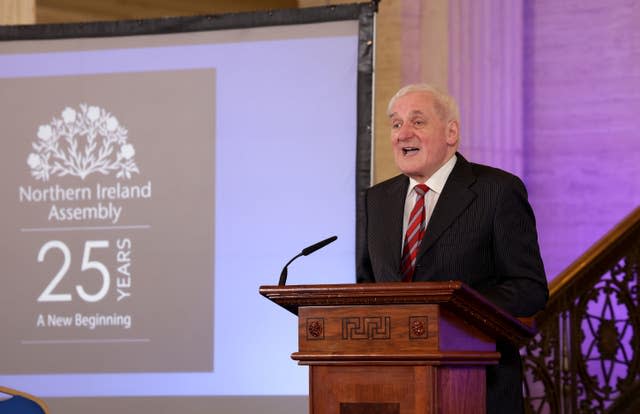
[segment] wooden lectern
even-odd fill
[[[489,302],[479,294],[461,282],[444,282],[394,283],[327,285],[262,286],[259,293],[298,316],[299,349],[291,355],[300,365],[310,365],[310,414],[428,414],[445,413],[466,414],[485,413],[486,396],[485,367],[498,361],[500,356],[495,347],[495,340],[504,339],[518,343],[534,334],[534,330]]]

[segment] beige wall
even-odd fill
[[[35,0],[0,0],[0,25],[31,24],[35,23]]]
[[[448,7],[447,0],[386,0],[381,2],[377,17],[376,38],[374,117],[374,182],[376,183],[398,174],[392,156],[389,135],[389,126],[386,112],[388,101],[399,88],[409,83],[428,82],[446,90],[448,85]]]
[[[376,45],[374,69],[374,102],[373,129],[374,133],[373,158],[374,162],[373,171],[373,182],[376,183],[397,174],[397,170],[393,161],[389,136],[389,125],[386,113],[388,101],[403,84],[402,67],[401,63],[403,54],[401,30],[402,22],[402,0],[390,0],[381,3],[376,20],[376,36],[375,41]]]

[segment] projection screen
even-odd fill
[[[259,285],[276,284],[282,266],[304,247],[335,234],[339,240],[289,266],[289,284],[354,282],[355,225],[363,191],[370,179],[373,5],[352,5],[258,13],[89,24],[0,27],[0,118],[2,130],[1,260],[3,264],[0,309],[3,315],[0,339],[0,383],[42,397],[56,413],[153,412],[307,412],[308,371],[290,359],[297,346],[296,317],[258,295]]]

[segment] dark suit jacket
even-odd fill
[[[548,296],[546,277],[539,251],[534,214],[527,200],[526,188],[518,177],[501,170],[469,162],[457,153],[458,160],[443,189],[426,229],[417,258],[414,281],[460,280],[477,290],[494,303],[516,316],[530,316],[544,307]],[[401,281],[400,266],[403,237],[402,228],[404,206],[409,180],[406,176],[400,175],[370,188],[366,193],[365,220],[361,220],[358,237],[364,237],[358,242],[357,261],[357,282],[380,282]],[[522,413],[521,374],[520,359],[516,347],[506,343],[497,343],[502,356],[499,365],[487,370],[487,413]]]

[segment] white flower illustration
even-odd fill
[[[92,121],[96,121],[100,116],[100,108],[96,106],[90,106],[87,112],[87,118]]]
[[[100,107],[81,104],[79,110],[67,106],[61,113],[62,118],[53,118],[49,124],[38,126],[37,137],[41,139],[31,144],[34,150],[26,159],[32,176],[39,180],[47,181],[53,176],[76,176],[83,180],[92,173],[107,175],[116,171],[116,177],[122,179],[130,179],[134,173],[140,173],[134,159],[135,147],[128,142],[127,130],[122,126],[116,117]]]
[[[126,159],[130,159],[135,155],[135,151],[134,147],[130,144],[124,144],[120,149],[121,156]]]
[[[52,127],[49,125],[41,125],[38,130],[37,137],[43,140],[49,140],[52,136]]]
[[[112,116],[113,117],[109,117],[106,122],[106,126],[108,131],[112,132],[116,130],[119,124],[117,118]]]
[[[70,107],[66,107],[64,111],[62,112],[62,116],[65,123],[71,123],[75,122],[76,118],[76,111]]]
[[[32,153],[30,153],[27,159],[27,164],[33,169],[35,169],[39,167],[41,163],[41,160],[38,154]]]

